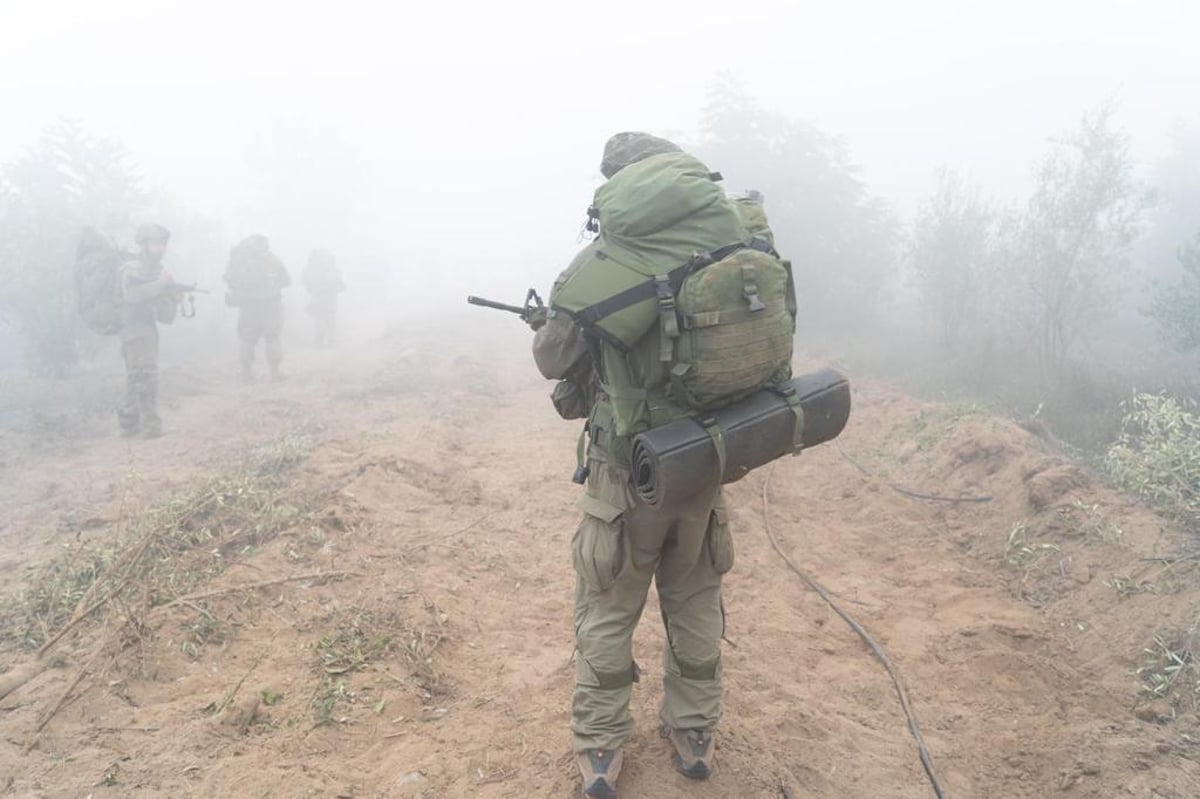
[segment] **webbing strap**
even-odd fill
[[[743,293],[751,313],[756,313],[766,309],[766,305],[761,300],[758,293],[758,289],[756,281],[756,271],[753,264],[747,263],[742,265]]]
[[[799,454],[802,449],[802,445],[804,429],[804,414],[800,399],[794,389],[790,385],[785,388],[776,391],[788,404],[795,416],[795,420],[793,432],[793,454]]]
[[[578,476],[586,471],[586,452],[589,433],[589,425],[585,424],[582,429],[577,442],[577,465],[576,476]],[[583,478],[586,480],[586,473]]]
[[[565,311],[577,321],[586,326],[595,325],[599,320],[642,301],[656,297],[657,277],[633,286],[576,312]],[[755,238],[748,242],[738,242],[695,256],[686,263],[668,272],[669,284],[673,291],[688,273],[720,261],[738,251],[747,248],[778,257],[776,252],[765,239]],[[597,251],[597,258],[613,260],[602,251]]]
[[[718,324],[735,324],[755,319],[759,312],[748,309],[743,309],[719,311],[710,311],[681,316],[682,325],[685,330],[698,329],[714,326]],[[786,301],[773,301],[765,304],[763,310],[775,313],[786,309]]]
[[[659,311],[661,333],[660,337],[659,360],[668,364],[673,358],[674,340],[679,337],[679,323],[676,312],[675,295],[671,283],[670,274],[654,276],[655,294]]]
[[[723,480],[726,467],[726,447],[724,433],[717,421],[714,417],[709,416],[700,419],[699,422],[712,439],[717,453],[719,468],[719,474]]]
[[[649,390],[644,388],[639,388],[630,386],[622,387],[617,387],[606,383],[601,382],[597,385],[601,391],[612,400],[646,400],[649,396]]]
[[[594,325],[602,319],[612,314],[646,300],[655,298],[657,289],[656,279],[651,279],[633,286],[606,298],[573,314],[573,318],[585,326]],[[682,280],[684,273],[691,266],[691,262],[670,271],[667,275],[672,286]]]

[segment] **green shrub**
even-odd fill
[[[1109,473],[1122,487],[1145,499],[1158,509],[1196,531],[1200,531],[1200,414],[1194,401],[1163,395],[1139,393],[1123,403],[1122,431],[1115,443],[1108,450],[1105,461]]]

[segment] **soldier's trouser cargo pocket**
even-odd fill
[[[612,586],[623,568],[627,554],[627,545],[624,527],[621,517],[623,509],[596,497],[586,495],[578,501],[584,515],[572,539],[572,559],[577,574],[592,592],[604,592]]]
[[[714,507],[711,513],[707,533],[707,548],[714,570],[719,576],[729,572],[734,564],[734,545],[725,506],[722,499]]]

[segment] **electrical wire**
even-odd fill
[[[907,693],[894,667],[883,649],[874,638],[862,625],[840,606],[823,586],[797,566],[793,560],[783,551],[771,527],[770,516],[769,486],[777,464],[773,462],[763,482],[762,495],[764,528],[769,541],[776,552],[793,572],[810,588],[820,596],[845,623],[861,638],[884,668],[892,683],[907,721],[908,728],[917,746],[919,758],[937,799],[946,799],[946,794],[936,776],[931,757],[922,737],[916,716]]]
[[[966,496],[950,497],[917,492],[892,483],[885,482],[885,485],[900,494],[909,498],[951,503],[986,503],[992,501],[993,497],[989,495],[981,496]],[[866,477],[871,478],[875,476],[846,452],[836,441],[835,446],[844,459],[852,465]]]

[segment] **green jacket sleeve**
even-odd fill
[[[126,303],[140,305],[154,302],[167,293],[169,283],[160,275],[152,277],[139,273],[137,263],[124,266],[121,274],[123,299]]]
[[[583,359],[590,358],[589,348],[582,329],[567,314],[551,312],[546,323],[536,332],[533,345],[533,354],[536,365],[546,379],[564,379],[584,371]],[[550,303],[553,307],[556,293],[565,280],[591,258],[598,245],[595,241],[579,252],[568,266],[557,278],[550,295]]]
[[[588,347],[580,327],[564,314],[558,314],[548,318],[547,323],[536,332],[533,347],[533,354],[536,365],[546,379],[563,379],[574,372],[577,365],[583,359],[589,357]]]

